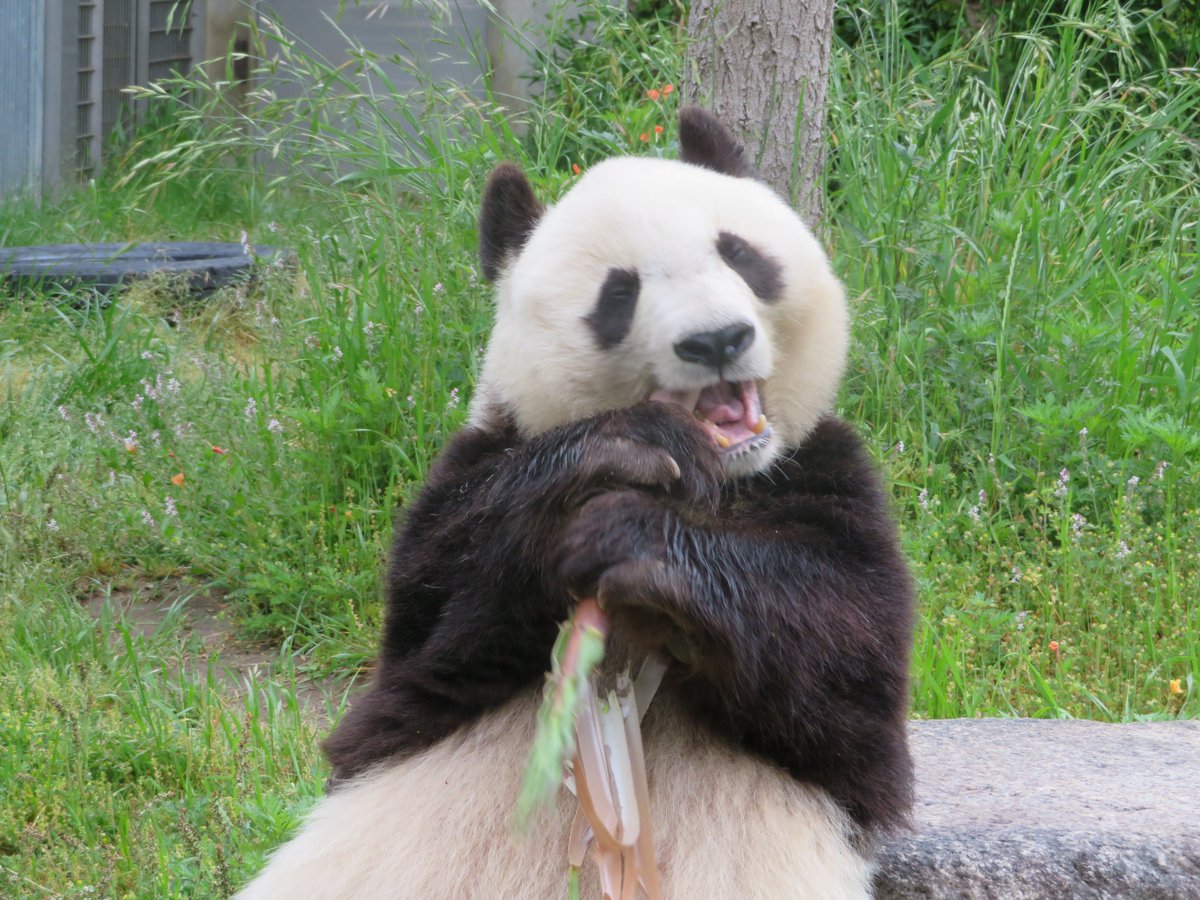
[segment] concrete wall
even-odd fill
[[[421,86],[417,73],[437,81],[450,80],[481,91],[486,66],[483,36],[487,18],[478,0],[440,0],[423,3],[344,3],[340,17],[338,0],[258,0],[261,13],[278,17],[287,33],[296,39],[306,52],[336,66],[348,61],[354,44],[381,58],[379,76],[369,79],[369,87],[381,93],[390,89],[401,94]],[[304,86],[281,84],[275,89],[282,96],[296,96]],[[398,54],[417,63],[415,67],[388,62],[386,58]]]
[[[530,97],[530,76],[535,68],[530,63],[531,49],[545,49],[547,32],[578,16],[583,3],[573,0],[494,0],[495,13],[489,13],[486,44],[492,67],[492,84],[497,99],[515,111],[523,111]],[[613,5],[618,5],[623,0],[606,0]]]

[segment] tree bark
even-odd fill
[[[833,23],[833,0],[692,0],[688,29],[690,41],[684,88],[686,101],[707,107],[745,141],[748,153],[767,182],[792,203],[809,224],[816,229],[823,211],[824,124]]]

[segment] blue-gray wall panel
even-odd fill
[[[41,0],[0,0],[0,21],[5,25],[0,30],[0,93],[0,194],[6,195],[34,187],[39,180],[42,150],[44,87],[44,7]]]

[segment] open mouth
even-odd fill
[[[674,391],[660,389],[651,394],[650,400],[674,403],[688,409],[711,436],[722,455],[732,456],[765,446],[770,438],[772,429],[762,411],[757,381],[728,382],[722,381],[699,390]]]

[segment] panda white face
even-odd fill
[[[762,183],[681,162],[642,158],[619,158],[603,162],[586,173],[556,205],[529,223],[529,234],[497,270],[497,314],[471,417],[479,425],[500,409],[513,415],[521,431],[531,435],[604,411],[650,399],[678,403],[692,412],[711,434],[731,477],[765,470],[784,447],[796,446],[831,408],[844,364],[847,322],[843,292],[817,242],[795,213]]]

